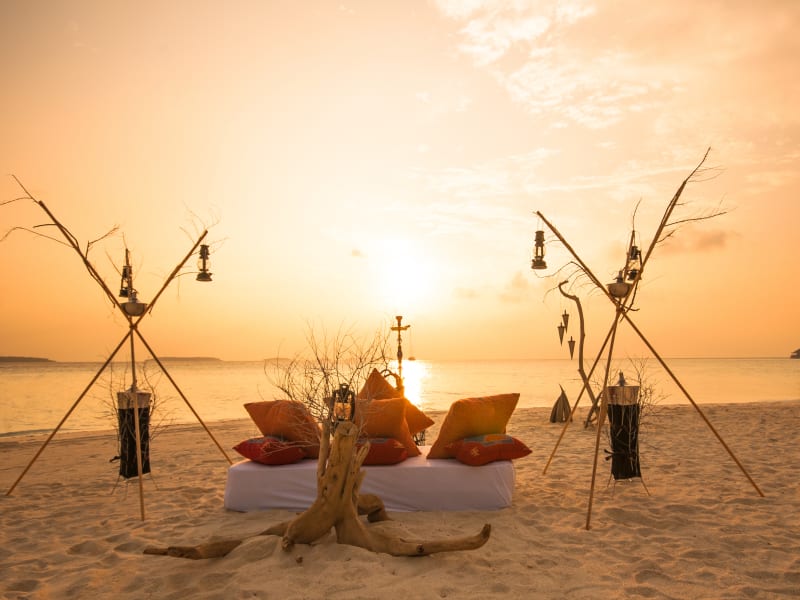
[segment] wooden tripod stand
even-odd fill
[[[626,293],[621,297],[615,297],[599,280],[557,229],[540,212],[536,213],[574,258],[581,270],[591,281],[615,305],[615,317],[590,371],[589,378],[601,359],[608,345],[603,387],[604,391],[609,382],[609,372],[618,325],[624,320],[635,332],[689,401],[732,459],[762,498],[764,494],[689,393],[653,346],[631,319],[629,312],[632,307],[636,288],[641,278],[642,272],[664,231],[670,224],[671,216],[685,187],[702,166],[708,154],[702,160],[682,183],[668,205],[647,252]],[[573,417],[584,391],[588,392],[593,401],[592,411],[598,408],[597,428],[591,485],[585,528],[590,529],[592,507],[602,426],[607,411],[606,394],[600,394],[599,400],[593,396],[589,381],[583,369],[583,323],[581,318],[581,330],[579,342],[579,369],[583,383],[583,387],[572,408],[570,418],[566,420],[553,450],[543,470],[545,474]],[[562,283],[558,286],[563,295],[576,299],[564,292]]]
[[[231,465],[232,461],[201,418],[151,347],[138,329],[138,324],[152,309],[157,300],[194,253],[208,233],[205,229],[185,257],[177,264],[149,305],[146,310],[137,315],[130,314],[111,291],[108,286],[82,251],[76,239],[70,232],[52,213],[43,202],[35,199],[15,176],[17,182],[26,194],[25,198],[32,200],[42,208],[64,237],[68,245],[76,251],[93,279],[97,282],[114,305],[122,312],[128,323],[129,329],[54,429],[49,435],[22,472],[7,492],[6,496],[10,495],[103,372],[126,342],[130,340],[131,358],[134,371],[132,391],[136,386],[134,344],[134,334],[141,342],[202,426]],[[137,404],[133,410],[136,442],[137,468],[141,519],[145,520],[144,498],[142,476],[142,452],[140,434],[139,409]]]

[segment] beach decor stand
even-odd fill
[[[672,215],[686,186],[699,174],[711,149],[681,184],[666,208],[655,234],[643,258],[636,240],[636,232],[632,231],[623,267],[613,282],[603,285],[554,225],[547,220],[542,213],[537,211],[536,215],[550,230],[572,256],[581,274],[586,276],[609,300],[615,308],[615,316],[588,375],[583,368],[584,324],[583,312],[579,298],[563,289],[569,280],[562,281],[557,285],[561,294],[576,303],[580,325],[578,344],[579,354],[578,367],[583,386],[572,408],[571,417],[575,412],[585,390],[592,402],[586,424],[590,424],[593,415],[597,413],[597,428],[592,476],[585,529],[590,529],[592,507],[602,426],[609,409],[612,392],[608,392],[609,373],[618,325],[625,321],[642,341],[692,405],[717,439],[760,496],[764,494],[689,393],[655,348],[636,325],[630,316],[643,271],[657,244],[674,233],[674,228],[681,223],[709,218],[709,216],[672,221]],[[537,270],[546,268],[544,257],[544,231],[536,231],[532,269]],[[589,379],[605,353],[605,372],[599,397],[594,395]],[[572,419],[568,419],[543,470],[545,474]],[[625,468],[625,473],[637,472],[640,477],[638,462],[638,441],[637,437],[636,466]]]
[[[160,296],[180,272],[191,256],[200,248],[197,281],[212,281],[209,269],[209,246],[202,243],[208,232],[204,230],[186,255],[175,267],[149,305],[139,301],[133,283],[133,275],[128,252],[126,248],[119,296],[128,300],[122,302],[114,295],[88,258],[88,248],[84,253],[75,237],[53,214],[43,202],[34,198],[18,179],[12,175],[26,195],[20,198],[32,200],[45,212],[71,248],[77,252],[90,275],[102,289],[110,301],[122,312],[128,323],[128,330],[55,428],[49,435],[6,494],[10,495],[126,342],[130,342],[131,363],[133,380],[130,388],[118,394],[118,416],[120,428],[120,476],[127,478],[137,476],[139,485],[139,499],[141,519],[145,520],[144,497],[142,476],[150,471],[149,456],[149,394],[137,389],[134,339],[138,338],[228,462],[233,463],[139,330],[138,325],[145,316],[150,313]]]

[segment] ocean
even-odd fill
[[[64,432],[109,430],[114,428],[116,417],[111,404],[117,392],[130,387],[129,365],[115,363],[104,371],[78,403],[79,399],[103,363],[12,362],[0,364],[0,436],[51,432],[74,406],[60,430]],[[403,369],[407,397],[424,410],[445,410],[458,398],[513,392],[520,392],[519,407],[551,407],[559,395],[561,385],[572,405],[582,389],[576,360],[553,359],[544,360],[441,361],[404,360]],[[664,361],[698,405],[800,399],[800,361],[787,358],[677,358]],[[163,363],[172,379],[203,422],[247,418],[244,403],[283,397],[266,372],[265,362],[194,361],[168,360]],[[653,389],[655,400],[661,404],[689,404],[684,395],[654,357],[641,361],[622,360],[612,366],[612,383],[616,383],[618,371],[622,370],[629,385],[639,383]],[[139,389],[155,386],[157,407],[152,418],[154,424],[180,424],[198,421],[174,386],[153,361],[148,361],[144,370],[146,381],[138,374]],[[599,367],[591,380],[603,380]],[[588,406],[590,401],[584,393],[580,406]]]

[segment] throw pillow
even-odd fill
[[[400,441],[393,438],[379,437],[373,438],[360,438],[357,444],[359,447],[368,441],[370,445],[368,452],[362,465],[392,465],[404,461],[408,456],[408,451]]]
[[[532,452],[524,443],[514,437],[504,434],[487,434],[485,435],[468,437],[451,443],[447,445],[447,451],[452,453],[456,459],[465,464],[473,466],[479,466],[500,460],[512,460],[526,456]]]
[[[405,398],[392,398],[388,399],[374,400],[357,399],[356,420],[361,432],[361,436],[369,438],[378,437],[386,437],[396,439],[402,443],[408,452],[408,456],[417,456],[421,454],[413,439],[405,419]]]
[[[256,462],[268,465],[280,465],[294,463],[306,457],[306,453],[298,443],[286,441],[282,438],[273,436],[246,439],[232,448],[244,457]]]
[[[399,397],[399,393],[391,384],[377,369],[373,369],[357,396],[359,399],[374,400],[387,399]],[[425,413],[410,401],[405,398],[405,417],[411,436],[415,435],[433,425],[434,421],[428,417]]]
[[[263,435],[280,437],[292,442],[297,442],[303,447],[308,457],[315,458],[319,457],[320,429],[318,424],[305,405],[300,402],[285,400],[276,400],[250,403],[244,405],[249,415]]]
[[[455,457],[453,453],[447,449],[447,445],[454,442],[468,437],[496,433],[505,433],[506,426],[515,408],[519,398],[519,392],[492,396],[460,399],[454,402],[450,407],[443,422],[438,436],[427,456],[430,459]]]
[[[389,382],[377,369],[373,369],[356,397],[363,399],[383,399],[397,397],[399,392]]]

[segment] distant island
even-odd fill
[[[0,362],[56,362],[46,358],[32,357],[10,356],[0,356]]]
[[[800,348],[796,350],[790,355],[790,358],[796,359],[800,359]]]
[[[201,357],[203,356],[195,357],[189,356],[185,357],[177,356],[169,356],[165,357],[158,357],[161,362],[222,362],[221,358],[213,357]],[[147,359],[147,361],[151,361],[154,359]]]

